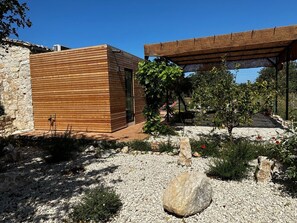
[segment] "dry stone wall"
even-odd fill
[[[31,85],[30,70],[29,59],[30,51],[27,47],[17,46],[9,46],[7,53],[3,47],[0,47],[0,58],[1,56],[0,65],[0,101],[4,109],[6,116],[12,120],[12,130],[31,130],[34,128],[33,115],[32,96]]]

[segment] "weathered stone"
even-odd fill
[[[205,174],[196,172],[186,172],[179,175],[171,181],[165,190],[163,197],[163,205],[164,209],[171,213],[184,217],[192,215],[201,212],[211,204],[212,198],[212,188],[209,180]]]
[[[152,151],[157,152],[159,151],[159,143],[157,142],[151,142],[151,147]]]
[[[172,153],[173,152],[176,156],[179,152],[179,150],[178,149],[173,149]]]
[[[199,152],[194,152],[193,155],[193,157],[201,157],[201,154],[197,153]]]
[[[272,175],[272,171],[274,166],[274,162],[273,161],[268,159],[268,158],[263,156],[259,156],[258,159],[258,165],[255,176],[256,177],[256,181],[260,183],[267,183],[271,181]]]
[[[89,147],[85,149],[85,153],[95,153],[96,151],[95,147],[92,145],[90,146]]]
[[[11,45],[8,50],[8,53],[6,53],[4,47],[0,47],[0,55],[4,55],[1,59],[0,74],[0,104],[3,105],[5,114],[10,118],[15,118],[15,120],[12,120],[11,127],[7,132],[8,135],[17,130],[25,130],[34,128],[33,117],[33,112],[31,92],[31,87],[30,68],[29,63],[30,49],[26,47]]]
[[[123,153],[128,153],[129,151],[129,147],[128,146],[124,146],[121,151]]]
[[[182,137],[180,141],[180,150],[178,162],[179,165],[187,166],[191,166],[192,162],[191,160],[192,156],[191,146],[190,143],[189,138],[185,137]]]

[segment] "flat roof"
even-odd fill
[[[228,69],[234,69],[238,63],[241,68],[267,67],[271,66],[278,65],[288,60],[297,60],[297,25],[293,25],[291,26],[277,27],[273,28],[243,32],[199,38],[195,38],[184,40],[180,40],[169,42],[164,42],[153,44],[145,44],[144,47],[145,57],[154,56],[164,57],[182,67],[185,71],[208,70],[215,66],[218,66],[221,62],[223,57],[225,57]]]

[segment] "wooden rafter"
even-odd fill
[[[271,65],[262,59],[271,58],[278,58],[277,62],[281,63],[285,61],[287,57],[285,52],[288,47],[292,49],[288,60],[293,60],[297,59],[297,25],[292,26],[280,27],[275,28],[229,34],[200,38],[154,44],[149,44],[144,46],[146,57],[151,56],[158,56],[165,57],[179,65],[198,65],[190,67],[200,67],[204,69],[209,68],[211,63],[214,65],[220,62],[222,57],[225,56],[227,61],[243,63],[245,68],[254,67],[269,66]]]

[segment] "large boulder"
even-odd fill
[[[191,166],[192,162],[191,160],[192,156],[191,146],[190,143],[189,138],[185,137],[182,137],[180,140],[180,151],[179,155],[178,164],[184,166]]]
[[[169,184],[165,190],[163,197],[163,206],[165,210],[178,216],[184,217],[192,215],[201,212],[211,204],[212,198],[212,188],[209,180],[205,174],[196,172],[184,172],[172,180]]]

